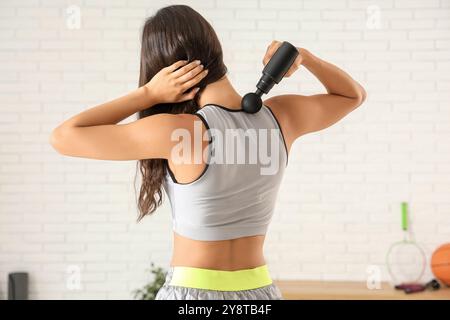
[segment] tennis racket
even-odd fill
[[[414,284],[419,283],[424,273],[426,266],[426,256],[423,249],[415,240],[409,229],[408,202],[401,202],[401,225],[403,233],[403,240],[393,243],[389,248],[386,255],[386,266],[391,279],[391,284],[395,286],[407,284]]]

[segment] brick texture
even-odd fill
[[[271,39],[285,40],[307,48],[319,56],[344,68],[365,86],[369,97],[363,106],[332,127],[300,138],[294,145],[265,247],[266,258],[275,279],[331,279],[366,280],[368,265],[379,265],[385,280],[384,256],[391,242],[400,239],[400,201],[409,201],[415,235],[429,256],[436,247],[450,239],[450,26],[450,6],[447,0],[324,1],[320,0],[286,1],[264,0],[238,1],[207,0],[175,2],[191,5],[211,22],[221,39],[232,82],[242,95],[253,90],[262,70],[261,59]],[[141,287],[150,278],[146,270],[151,262],[168,267],[171,248],[170,209],[167,203],[153,215],[136,225],[137,213],[133,185],[135,162],[102,161],[61,157],[48,144],[49,133],[60,121],[86,108],[123,94],[137,86],[138,77],[139,35],[144,18],[174,1],[96,0],[2,0],[0,7],[0,299],[6,298],[7,272],[29,271],[31,298],[130,299],[132,290]],[[318,82],[303,69],[273,89],[270,95],[289,93],[311,94],[323,90]],[[68,29],[68,5],[78,6],[81,13],[80,29]],[[81,271],[81,290],[73,290],[68,284],[73,266]],[[424,280],[432,276],[428,268]]]

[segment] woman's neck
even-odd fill
[[[198,99],[198,104],[201,108],[207,104],[215,104],[220,105],[226,107],[230,109],[241,109],[241,102],[242,98],[234,88],[226,75],[219,80],[213,83],[207,85],[200,95]]]

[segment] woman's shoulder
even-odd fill
[[[290,148],[296,137],[292,133],[292,122],[290,116],[289,110],[291,105],[296,103],[296,95],[287,95],[280,95],[271,97],[263,101],[263,104],[270,110],[272,114],[275,118],[279,125],[285,140],[286,146],[289,151]]]

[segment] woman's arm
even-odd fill
[[[319,94],[307,96],[290,94],[275,96],[268,99],[263,103],[271,108],[281,125],[288,147],[292,144],[295,139],[304,134],[320,130],[330,126],[341,119],[350,112],[363,103],[366,97],[366,93],[362,86],[344,71],[336,66],[317,57],[305,49],[299,47],[299,56],[296,62],[286,75],[289,76],[301,65],[305,66],[324,86],[327,92],[326,94]]]
[[[109,160],[130,160],[154,158],[167,158],[175,142],[171,139],[172,132],[177,128],[191,128],[192,118],[184,115],[159,114],[135,121],[131,123],[118,125],[117,123],[139,111],[160,103],[179,102],[193,99],[197,91],[195,88],[187,93],[183,93],[202,80],[206,74],[201,65],[196,62],[179,61],[163,69],[153,77],[149,83],[124,96],[89,109],[67,120],[54,129],[50,137],[50,142],[55,149],[62,154],[70,156]]]
[[[329,94],[343,96],[351,99],[355,99],[360,102],[364,101],[365,97],[365,92],[361,85],[357,82],[348,74],[343,70],[332,64],[313,55],[312,53],[305,49],[301,48],[299,51],[302,57],[302,65],[306,67],[324,86]]]

